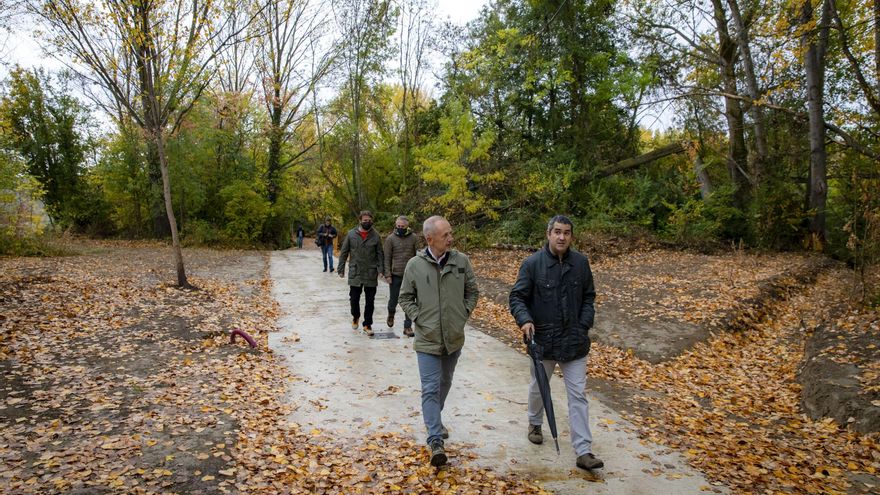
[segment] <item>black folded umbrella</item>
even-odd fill
[[[539,388],[550,431],[556,447],[558,456],[560,453],[555,416],[549,382],[549,378],[543,365],[543,348],[533,340],[527,343],[528,352],[532,359],[535,371],[536,378]]]

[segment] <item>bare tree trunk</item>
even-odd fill
[[[745,168],[747,163],[747,151],[744,135],[743,111],[739,99],[725,96],[725,114],[728,126],[729,138],[727,164],[729,174],[736,188],[734,195],[734,202],[739,209],[744,210],[748,205],[750,198],[750,182]],[[712,0],[719,43],[719,55],[721,59],[721,75],[726,93],[732,95],[738,94],[735,67],[737,56],[736,46],[729,34],[726,14],[720,0]]]
[[[751,41],[749,37],[748,28],[744,22],[739,7],[738,0],[727,0],[736,29],[738,43],[743,63],[744,77],[748,94],[754,103],[760,99],[760,92],[758,86],[750,47]],[[749,112],[752,116],[753,122],[755,141],[754,174],[755,184],[759,183],[761,177],[765,171],[768,152],[764,123],[763,108],[752,102],[749,106]]]
[[[810,161],[810,179],[808,193],[808,206],[814,213],[810,223],[811,243],[813,248],[817,250],[824,249],[826,239],[827,155],[825,144],[825,127],[823,101],[824,89],[824,42],[827,38],[829,4],[826,0],[823,4],[822,19],[817,26],[818,32],[808,31],[802,36],[801,44],[807,48],[804,57],[804,67],[807,84],[807,98],[809,123]],[[805,25],[811,22],[813,18],[812,0],[804,0],[801,10],[801,23]]]
[[[185,288],[193,288],[188,282],[186,277],[176,219],[174,214],[167,160],[164,150],[164,144],[161,130],[153,130],[154,138],[157,146],[162,176],[164,200],[168,219],[171,229],[172,241],[178,282],[178,286]]]
[[[361,178],[361,154],[360,137],[361,103],[360,92],[362,84],[352,85],[355,91],[353,95],[353,101],[354,117],[352,165],[353,169],[353,180],[355,204],[355,210],[364,210],[364,196]],[[357,215],[359,211],[352,211],[353,215]]]

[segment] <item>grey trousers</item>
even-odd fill
[[[445,405],[445,401],[450,390],[455,369],[461,350],[452,354],[443,356],[417,352],[417,357],[422,389],[421,393],[423,417],[427,432],[427,442],[429,446],[433,440],[441,439],[442,424],[441,413]]]
[[[565,363],[551,360],[542,361],[548,377],[552,378],[557,363],[562,370],[564,383],[566,387],[572,446],[577,456],[583,455],[592,452],[592,437],[589,425],[589,404],[585,394],[586,380],[586,368],[587,357]],[[543,425],[544,409],[534,370],[534,362],[530,360],[531,380],[529,388],[528,407],[528,420],[530,425]],[[559,407],[554,407],[555,412]]]

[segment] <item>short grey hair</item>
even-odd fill
[[[446,219],[442,216],[436,215],[430,217],[424,221],[423,226],[423,232],[422,232],[424,236],[433,235],[436,231],[436,226],[438,222]]]
[[[410,223],[409,219],[404,215],[399,215],[396,219],[396,221],[403,221],[407,223],[408,224]]]
[[[567,216],[561,215],[555,215],[548,221],[547,228],[547,232],[550,232],[553,228],[554,224],[558,223],[571,226],[572,232],[574,231],[574,227],[573,223]]]

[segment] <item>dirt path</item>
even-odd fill
[[[334,274],[323,273],[318,250],[273,252],[270,263],[273,293],[282,308],[281,332],[271,335],[269,345],[284,361],[295,377],[287,403],[298,405],[289,418],[307,430],[315,430],[356,443],[368,433],[403,431],[419,443],[424,441],[424,429],[420,413],[419,382],[411,339],[401,338],[402,321],[386,337],[370,339],[350,328],[347,283]],[[524,399],[528,380],[528,359],[499,341],[469,327],[466,342],[443,418],[450,431],[451,465],[458,464],[465,453],[476,452],[476,463],[525,476],[558,493],[648,493],[703,493],[708,489],[715,490],[701,474],[690,468],[678,453],[637,439],[630,424],[616,412],[591,396],[591,424],[596,455],[605,460],[607,468],[594,475],[576,469],[569,441],[564,391],[558,378],[553,381],[562,455],[557,457],[550,443],[534,447],[525,437],[526,424]],[[379,285],[374,329],[384,333],[388,285]],[[665,470],[665,476],[656,476],[657,469]]]

